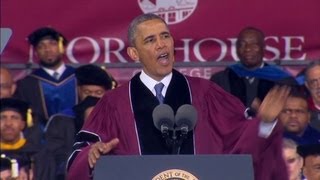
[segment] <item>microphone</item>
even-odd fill
[[[169,105],[165,104],[161,104],[157,106],[156,106],[152,114],[154,124],[157,129],[161,131],[162,134],[168,134],[169,129],[170,130],[173,130],[174,124],[174,113],[172,109]]]
[[[180,154],[180,150],[183,142],[187,137],[187,133],[192,130],[194,129],[196,123],[197,117],[197,112],[195,108],[191,105],[187,104],[185,104],[181,106],[177,110],[175,118],[175,123],[176,127],[174,131],[173,138],[174,139],[172,147],[172,154]],[[179,138],[177,139],[175,130],[176,131],[180,131],[181,132]]]
[[[182,134],[186,134],[190,131],[194,129],[197,119],[197,112],[195,108],[191,105],[189,104],[185,104],[181,106],[178,108],[175,118],[176,129],[181,131]]]

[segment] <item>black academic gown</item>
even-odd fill
[[[289,85],[296,85],[296,82],[293,77],[288,76],[286,77],[278,77],[273,80],[268,79],[263,77],[254,77],[254,82],[249,85],[247,77],[241,77],[236,74],[231,68],[228,67],[224,70],[216,73],[211,76],[210,80],[216,83],[226,91],[230,93],[240,99],[243,104],[247,107],[250,107],[254,99],[257,98],[262,101],[272,87],[277,84],[282,85],[284,84]],[[264,67],[271,67],[266,62]],[[281,71],[279,69],[275,69],[275,72]],[[252,89],[248,92],[248,87]]]
[[[59,80],[57,80],[52,77],[41,68],[34,71],[29,75],[22,79],[17,82],[17,88],[16,92],[14,96],[19,99],[23,100],[31,104],[32,109],[34,114],[38,117],[41,123],[43,128],[51,115],[61,112],[65,109],[72,108],[77,102],[76,83],[76,79],[74,75],[74,68],[66,65],[66,69],[61,76]]]
[[[73,147],[76,132],[75,127],[75,122],[74,124],[75,119],[73,116],[69,116],[62,114],[56,114],[50,118],[47,125],[45,129],[45,135],[46,143],[45,150],[49,152],[54,156],[55,166],[55,176],[57,180],[60,179],[64,179],[64,178],[66,174],[66,163],[68,158],[72,151],[72,145]]]
[[[5,154],[6,156],[11,158],[18,159],[22,157],[25,159],[28,158],[33,165],[34,167],[34,176],[35,180],[40,180],[44,179],[49,180],[54,180],[54,171],[53,166],[54,168],[54,162],[51,154],[45,151],[42,150],[40,146],[36,146],[36,145],[27,141],[26,142],[21,148],[15,149],[7,149],[5,150],[1,149],[0,152],[1,154]]]

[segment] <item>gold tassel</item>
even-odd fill
[[[1,158],[9,160],[11,164],[11,176],[10,180],[11,178],[15,179],[19,177],[19,165],[16,159],[12,159],[8,157],[7,158],[5,154],[1,154]]]
[[[63,39],[63,37],[61,36],[59,36],[58,46],[59,50],[59,51],[62,55],[64,52]]]
[[[27,111],[27,127],[32,127],[33,125],[32,111],[30,107]]]
[[[19,165],[16,159],[12,159],[10,160],[11,164],[11,177],[14,178],[18,178],[19,176]]]

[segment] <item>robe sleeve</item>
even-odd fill
[[[113,90],[107,92],[99,101],[84,124],[83,128],[77,133],[75,143],[73,147],[74,150],[68,160],[67,167],[68,171],[67,176],[70,180],[88,179],[91,178],[88,160],[88,153],[91,145],[99,141],[104,142],[108,142],[117,137],[120,141],[118,145],[110,152],[106,155],[135,155],[139,154],[139,147],[138,145],[136,131],[134,118],[130,104],[129,97],[129,85],[127,84]]]
[[[272,132],[268,137],[263,137],[259,136],[259,127],[262,120],[255,118],[247,119],[245,116],[245,111],[246,109],[238,98],[226,92],[214,83],[203,81],[197,81],[193,84],[191,80],[191,86],[193,98],[193,102],[197,109],[199,114],[198,124],[202,126],[197,130],[200,135],[205,127],[211,136],[211,140],[215,141],[212,145],[215,153],[226,154],[251,154],[252,156],[255,175],[255,179],[259,180],[270,179],[287,179],[286,169],[282,155],[282,128],[280,123],[277,123]],[[272,167],[277,167],[277,169],[273,169]]]
[[[88,158],[88,153],[91,145],[99,141],[106,142],[110,141],[112,139],[117,137],[117,132],[116,125],[113,125],[113,122],[116,118],[117,111],[111,104],[105,95],[97,104],[87,120],[86,119],[85,123],[83,127],[76,136],[76,140],[72,150],[74,150],[68,160],[67,167],[68,171],[67,175],[67,179],[71,180],[73,179],[75,180],[90,179],[92,175],[89,167]]]

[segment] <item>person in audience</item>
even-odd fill
[[[3,67],[0,67],[0,99],[5,98],[12,98],[16,88],[16,83],[15,83],[11,74],[9,70]],[[42,135],[39,124],[37,120],[38,118],[34,116],[32,122],[30,122],[29,126],[26,127],[23,132],[24,136],[30,140],[30,142],[35,143],[40,143]]]
[[[1,67],[0,68],[0,98],[7,98],[12,97],[16,89],[16,83],[15,83],[11,74],[7,68]]]
[[[67,43],[66,38],[59,32],[52,28],[47,27],[43,27],[34,31],[28,36],[28,40],[34,49],[35,55],[39,60],[40,68],[35,70],[29,75],[17,82],[17,90],[14,96],[31,104],[31,107],[36,115],[40,118],[41,127],[44,128],[50,116],[64,110],[65,109],[73,107],[77,102],[76,81],[74,74],[74,68],[66,65],[63,61],[64,49]]]
[[[319,60],[313,62],[309,64],[305,70],[305,83],[304,81],[305,86],[308,90],[311,96],[308,99],[309,107],[311,111],[311,120],[310,125],[320,131],[320,84],[320,62]]]
[[[319,180],[320,178],[320,144],[310,144],[306,145],[298,146],[298,153],[304,158],[303,171],[303,175],[305,176],[306,180]]]
[[[288,84],[290,85],[295,84],[294,78],[288,73],[278,67],[264,62],[263,59],[265,51],[265,40],[264,42],[265,35],[261,30],[254,27],[247,27],[242,29],[238,35],[236,45],[237,54],[240,60],[240,62],[233,65],[229,66],[224,70],[213,74],[210,79],[224,89],[240,99],[243,104],[247,107],[251,107],[251,114],[257,111],[260,104],[270,89],[276,84]]]
[[[77,119],[77,121],[75,121],[75,126],[76,132],[79,132],[81,129],[86,120],[89,116],[93,110],[95,106],[100,99],[100,97],[88,96],[84,99],[84,100],[75,106],[73,108],[74,111],[76,116],[75,115],[75,119]]]
[[[8,180],[12,178],[13,178],[11,172],[12,171],[11,168],[12,168],[11,161],[9,158],[5,157],[5,155],[1,155],[0,160],[0,179],[3,180]]]
[[[139,61],[142,65],[142,71],[134,76],[130,81],[111,91],[105,93],[92,112],[80,132],[76,136],[77,140],[74,147],[74,151],[68,160],[68,179],[89,179],[99,157],[110,154],[121,155],[182,154],[252,154],[255,180],[283,180],[287,179],[287,173],[285,163],[282,156],[282,139],[281,126],[276,122],[276,118],[280,112],[290,91],[289,87],[276,87],[270,91],[261,104],[257,116],[248,120],[245,115],[246,109],[238,99],[224,91],[214,83],[200,78],[185,76],[173,69],[174,59],[174,42],[168,26],[162,18],[154,14],[144,14],[135,18],[129,26],[128,35],[129,46],[126,51],[132,60]],[[156,106],[167,104],[175,112],[183,105],[191,103],[196,110],[198,119],[194,129],[189,130],[178,152],[162,137],[162,133],[155,127],[152,118],[152,113]]]
[[[285,105],[278,118],[283,125],[285,130],[284,137],[292,139],[298,143],[299,145],[303,144],[307,144],[320,143],[320,132],[310,126],[310,117],[311,117],[306,97],[304,94],[298,91],[292,91],[288,98]]]
[[[79,102],[83,101],[87,96],[100,97],[102,97],[106,91],[110,90],[116,87],[116,82],[110,73],[109,73],[102,67],[92,64],[86,64],[88,65],[83,65],[79,67],[75,70],[75,74],[77,82],[77,91]],[[74,117],[73,107],[70,108],[65,110],[54,115],[54,116],[63,114],[72,117]]]
[[[86,65],[84,65],[77,68],[75,73],[77,81],[77,88],[79,96],[80,101],[84,100],[87,96],[91,96],[100,98],[104,95],[106,91],[113,89],[113,84],[112,84],[114,80],[112,76],[104,69],[98,66],[90,64]]]
[[[289,176],[289,180],[302,180],[302,172],[303,160],[301,156],[297,153],[297,147],[298,145],[294,141],[290,139],[284,138],[283,141],[283,155],[286,163]]]
[[[69,155],[72,151],[72,146],[74,142],[75,135],[81,128],[84,122],[83,118],[76,117],[77,113],[77,107],[88,101],[84,101],[87,97],[96,98],[100,98],[104,95],[106,91],[111,90],[112,86],[112,81],[111,77],[105,70],[98,66],[90,64],[84,65],[76,69],[75,74],[77,81],[77,91],[79,98],[80,103],[75,106],[71,109],[56,114],[50,117],[50,118],[45,129],[45,134],[47,145],[45,149],[53,153],[54,154],[57,167],[56,175],[57,179],[63,179],[65,175],[65,165]]]
[[[5,180],[9,179],[28,180],[33,180],[34,178],[34,171],[32,161],[29,157],[24,155],[25,154],[15,154],[11,157],[7,157],[5,154],[1,154],[1,170],[0,174],[1,180],[3,179]]]
[[[74,112],[76,117],[72,118],[62,117],[58,118],[51,122],[46,134],[47,145],[46,145],[45,149],[53,153],[56,166],[56,171],[55,177],[57,180],[61,179],[65,179],[66,168],[66,164],[68,157],[72,151],[72,145],[74,144],[75,138],[76,133],[80,130],[83,124],[87,118],[97,102],[98,102],[100,98],[91,96],[87,96],[83,101],[73,107]]]
[[[21,168],[24,166],[28,176],[32,174],[33,177],[33,173],[29,171],[31,167],[31,160],[35,162],[34,164],[35,170],[37,174],[35,179],[49,179],[44,172],[50,168],[48,161],[42,157],[39,153],[41,150],[40,144],[34,144],[27,139],[23,135],[23,130],[30,122],[31,116],[29,111],[28,113],[29,105],[25,102],[17,99],[11,98],[2,98],[0,101],[1,106],[0,109],[0,154],[4,154],[6,156],[17,160]],[[43,163],[46,163],[46,166],[43,166]]]

